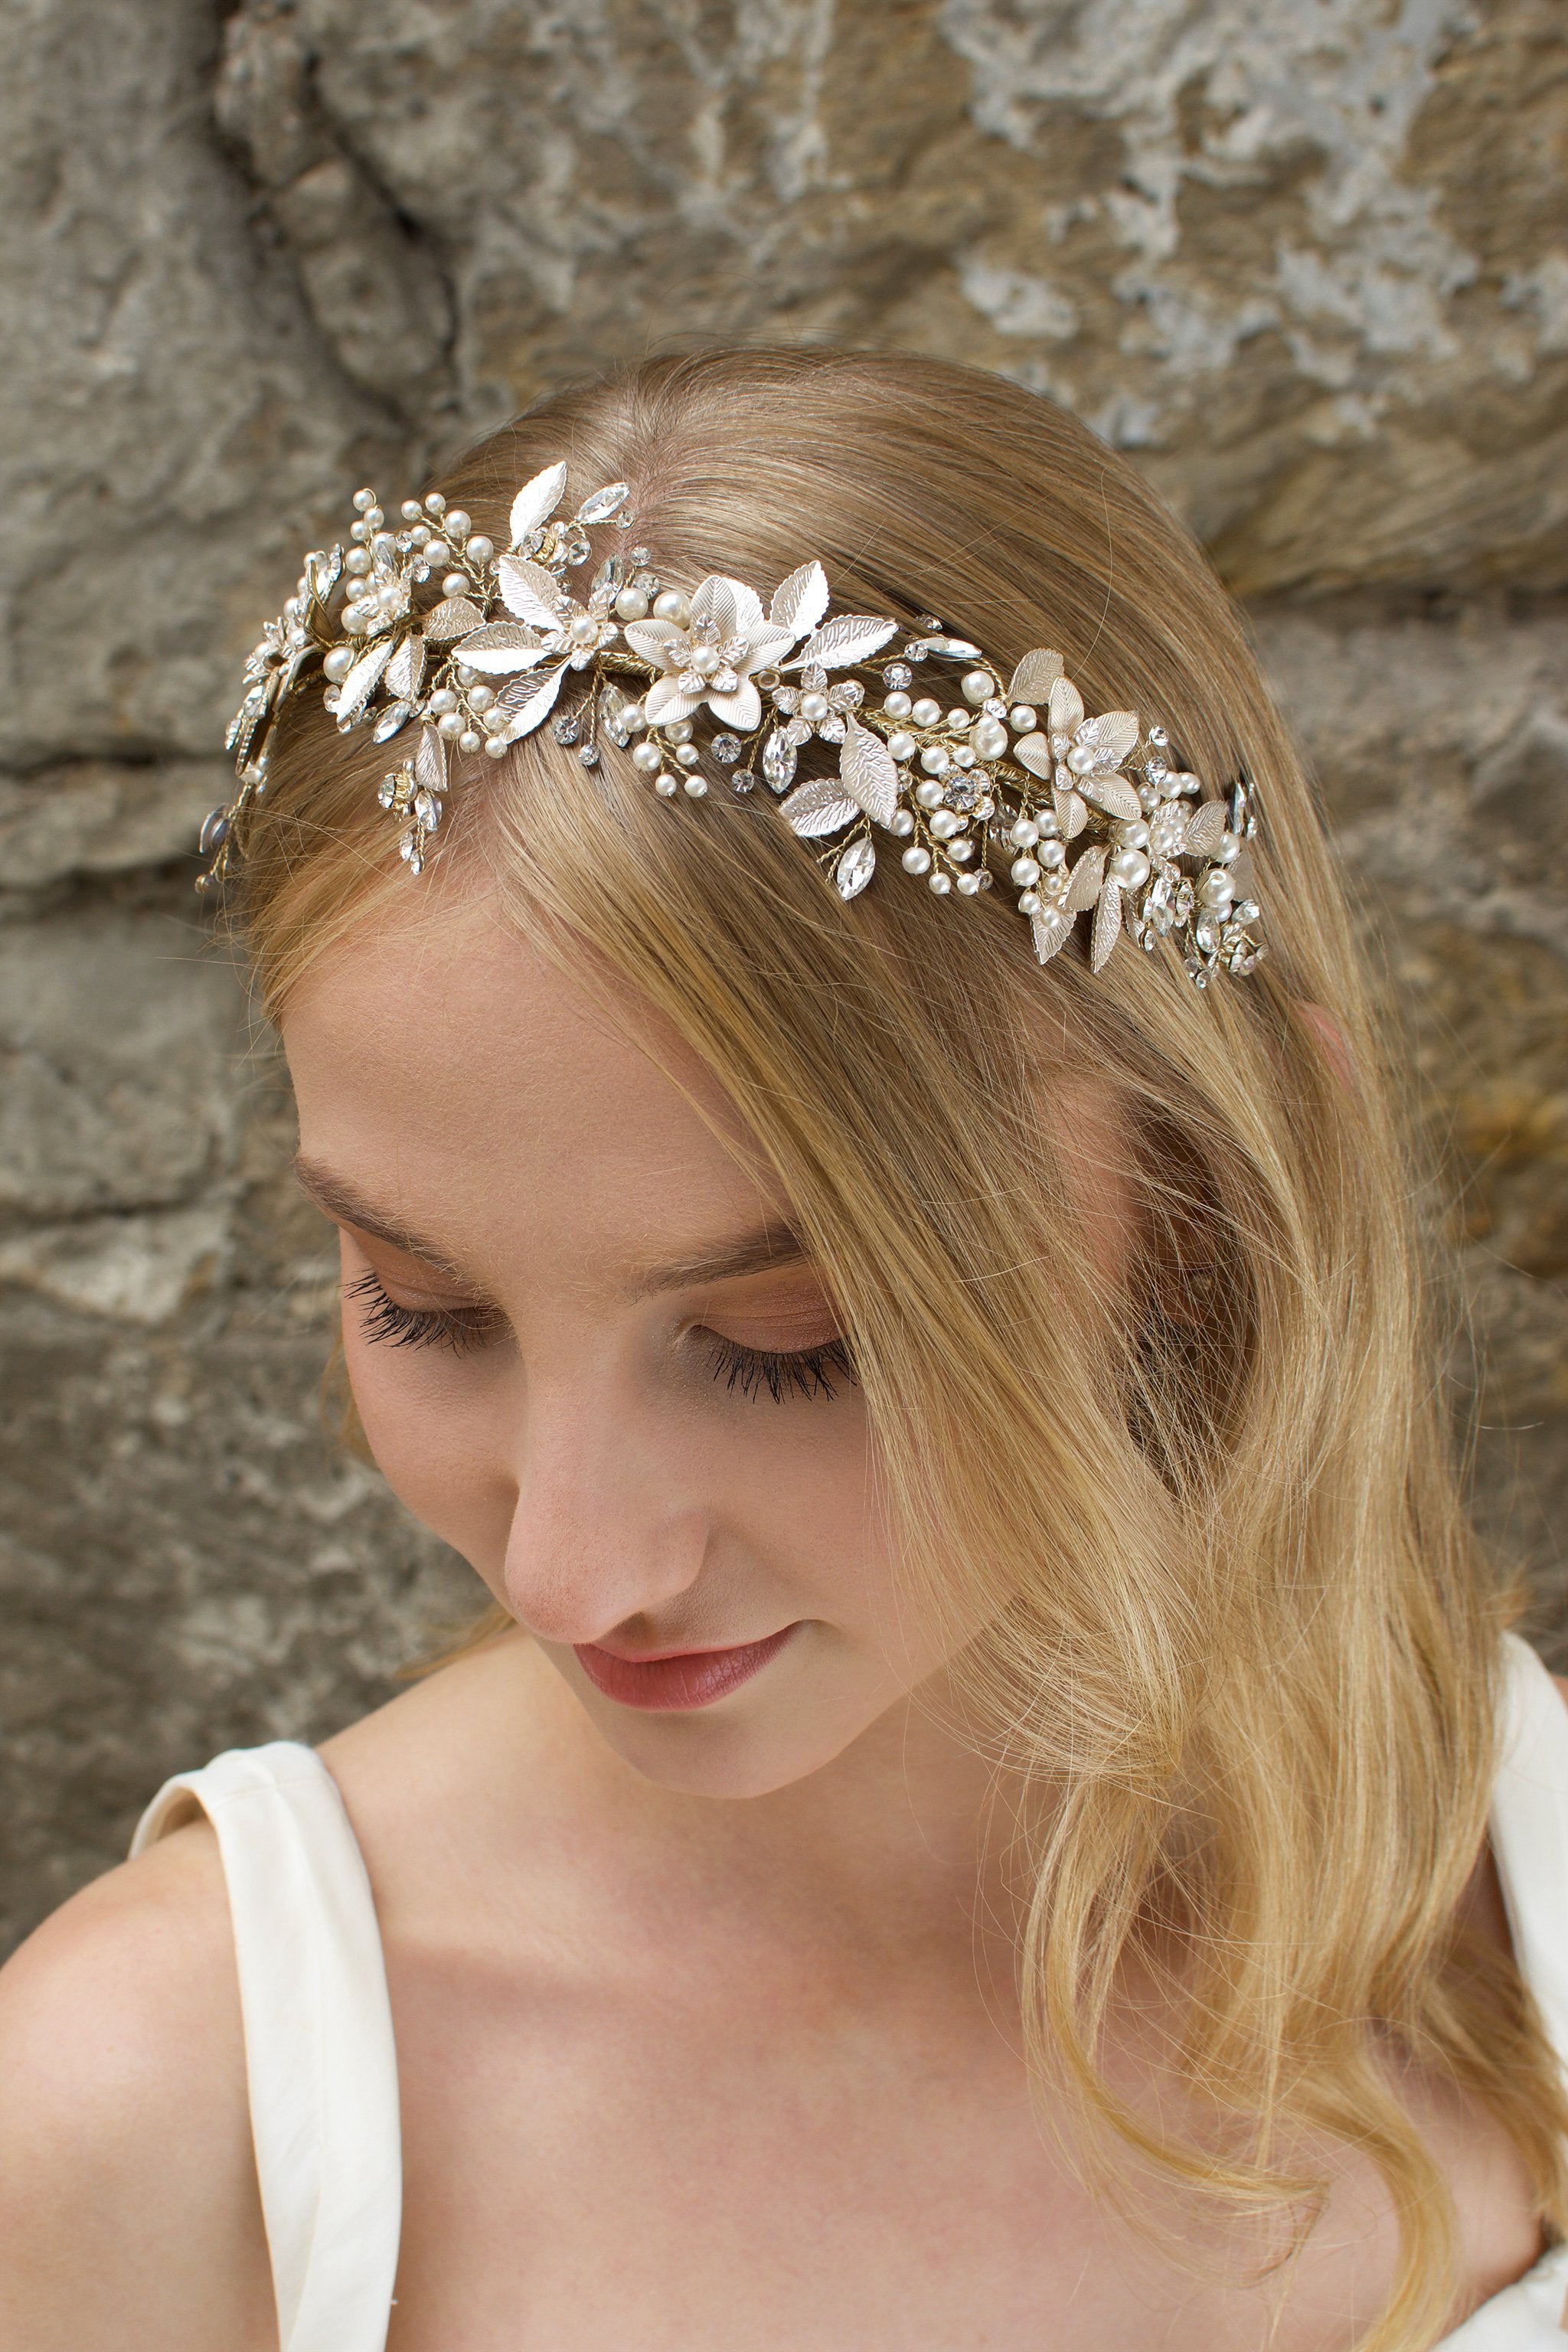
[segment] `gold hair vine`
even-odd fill
[[[567,468],[549,466],[519,490],[510,512],[510,549],[500,553],[437,493],[404,503],[395,530],[369,488],[357,492],[349,547],[309,554],[295,593],[246,664],[247,695],[226,737],[240,774],[240,791],[203,826],[204,890],[219,884],[266,794],[268,740],[280,709],[319,663],[339,731],[368,725],[377,744],[406,733],[412,748],[379,785],[405,863],[417,875],[442,821],[452,758],[500,757],[543,724],[591,770],[612,743],[666,800],[701,800],[719,778],[743,794],[763,784],[847,901],[866,887],[877,868],[879,835],[899,845],[901,868],[939,895],[975,896],[1005,877],[1044,963],[1065,944],[1079,914],[1091,914],[1091,969],[1101,970],[1126,929],[1149,950],[1171,937],[1200,988],[1217,968],[1248,973],[1261,955],[1247,844],[1257,828],[1251,788],[1242,780],[1215,797],[1171,753],[1166,731],[1122,710],[1089,717],[1057,652],[1029,651],[1007,676],[930,614],[910,632],[889,617],[831,614],[827,576],[815,560],[792,572],[764,605],[751,586],[712,574],[688,595],[660,580],[642,545],[604,557],[581,599],[567,581],[594,560],[591,531],[633,530],[626,483],[604,486],[563,517]],[[796,781],[798,757],[815,739],[837,750],[837,773]],[[879,663],[880,699],[849,675]]]

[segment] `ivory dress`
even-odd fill
[[[225,1753],[204,1769],[171,1779],[145,1812],[132,1849],[139,1853],[200,1809],[216,1830],[232,1907],[256,2159],[278,2307],[280,2352],[384,2352],[394,2296],[401,2224],[401,2149],[396,2060],[379,1929],[365,1867],[333,1780],[313,1750],[289,1742]],[[1533,1651],[1508,1638],[1504,1747],[1490,1813],[1492,1846],[1518,1960],[1556,2048],[1568,2066],[1568,1711]],[[1476,2311],[1433,2352],[1563,2352],[1568,2338],[1560,2325],[1568,2291],[1568,2242]]]

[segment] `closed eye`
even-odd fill
[[[840,1385],[857,1386],[857,1379],[847,1343],[841,1337],[818,1347],[795,1351],[779,1351],[752,1348],[711,1331],[703,1331],[715,1381],[721,1381],[729,1391],[752,1399],[764,1391],[776,1402],[792,1396],[834,1399]]]
[[[345,1296],[359,1304],[361,1333],[369,1343],[388,1343],[399,1347],[441,1347],[460,1355],[492,1341],[501,1331],[502,1319],[494,1308],[476,1307],[419,1310],[403,1306],[390,1297],[373,1270],[348,1286]]]

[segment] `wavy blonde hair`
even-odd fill
[[[940,615],[1005,665],[1037,644],[1059,647],[1090,705],[1158,715],[1191,766],[1216,784],[1246,768],[1264,812],[1259,887],[1271,955],[1255,976],[1194,991],[1172,951],[1120,950],[1098,979],[1071,948],[1042,972],[1006,896],[940,901],[895,871],[845,907],[764,794],[666,806],[613,751],[592,775],[544,732],[457,789],[441,854],[456,876],[475,861],[531,931],[655,1009],[716,1077],[773,1172],[843,1310],[921,1605],[989,1627],[964,1657],[972,1716],[998,1755],[1042,1788],[1018,1965],[1030,2051],[1041,2079],[1069,2085],[1085,2161],[1128,2158],[1300,2243],[1319,2194],[1302,2152],[1317,2134],[1370,2154],[1397,2212],[1402,2248],[1389,2305],[1362,2339],[1367,2352],[1428,2344],[1451,2305],[1456,2238],[1449,2197],[1395,2084],[1396,2059],[1413,2054],[1485,2104],[1522,2154],[1548,2224],[1568,2223],[1561,2139],[1568,2122],[1555,2063],[1510,1960],[1456,1926],[1485,1838],[1504,1608],[1457,1493],[1408,1204],[1413,1195],[1347,910],[1304,775],[1232,608],[1191,541],[1130,468],[1065,413],[999,379],[908,357],[784,348],[660,359],[549,399],[445,473],[438,486],[499,542],[514,487],[564,455],[574,494],[624,477],[663,574],[687,586],[717,569],[769,587],[809,554],[823,558],[839,608]],[[333,731],[312,693],[289,713],[244,876],[241,914],[268,1009],[277,1015],[305,968],[406,883],[373,792],[385,755]],[[1164,2134],[1111,2088],[1100,2063],[1111,2005],[1131,1965],[1159,1972],[1179,2022],[1169,2056],[1201,2122]],[[1131,1270],[1112,1284],[1099,1270],[1053,1088],[1090,1079],[1107,1103],[1139,1209]],[[1328,1010],[1356,1077],[1336,1072],[1314,1007]]]

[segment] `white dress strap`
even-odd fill
[[[1515,1958],[1564,2071],[1568,2074],[1568,1708],[1540,1659],[1525,1642],[1510,1634],[1505,1638],[1500,1759],[1490,1816],[1490,1843],[1508,1917]],[[1568,2242],[1552,2247],[1524,2276],[1482,2305],[1436,2352],[1563,2352],[1568,2338],[1561,2326],[1568,2286]]]
[[[223,1754],[203,1769],[170,1779],[142,1817],[131,1851],[139,1854],[200,1809],[215,1828],[227,1885],[236,1946],[253,2137],[278,2311],[280,2352],[384,2352],[401,2231],[401,2149],[396,2063],[380,1934],[365,1865],[333,1779],[313,1749],[281,1742]]]

